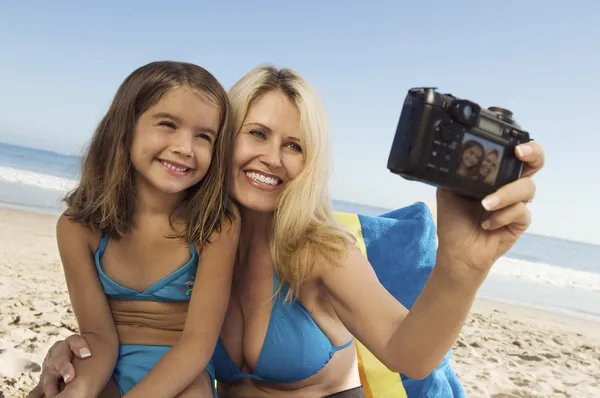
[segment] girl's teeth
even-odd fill
[[[185,172],[189,170],[188,168],[182,167],[178,167],[172,164],[165,161],[161,161],[162,164],[166,167],[172,170],[179,172]]]
[[[274,186],[279,184],[280,180],[276,178],[265,176],[261,174],[254,172],[247,172],[246,175],[253,180],[267,185],[271,185]]]

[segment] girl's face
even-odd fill
[[[491,153],[487,155],[486,155],[481,165],[478,173],[484,177],[486,177],[497,167],[498,159],[498,155],[495,153]]]
[[[472,146],[464,151],[461,159],[463,164],[468,168],[475,166],[479,161],[483,155],[483,151],[477,146]]]
[[[137,183],[143,183],[164,194],[178,194],[200,182],[208,171],[212,159],[213,147],[219,130],[220,109],[201,97],[198,92],[186,87],[181,87],[165,93],[158,102],[141,115],[136,123],[131,150],[131,161],[137,173],[136,177]]]
[[[270,91],[257,99],[252,105],[234,141],[232,164],[232,193],[235,199],[243,206],[249,209],[262,212],[273,212],[277,206],[277,201],[288,183],[298,176],[304,168],[304,157],[302,148],[300,144],[300,117],[297,109],[287,96],[279,91]]]

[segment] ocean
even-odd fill
[[[583,318],[600,321],[600,252],[600,246],[531,234],[525,234],[508,253],[495,264],[486,281],[478,293],[479,297],[572,315]],[[73,186],[78,177],[80,158],[41,150],[0,143],[0,205],[39,212],[58,213],[64,209],[61,199],[62,195]],[[336,210],[375,216],[390,210],[338,200],[334,200],[333,205]]]

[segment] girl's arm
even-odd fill
[[[225,315],[230,297],[233,270],[238,243],[240,228],[240,217],[236,211],[234,222],[224,222],[221,231],[213,233],[208,244],[202,250],[199,259],[198,267],[185,324],[180,340],[165,354],[144,379],[126,394],[125,398],[144,397],[167,398],[174,397],[186,388],[200,376],[212,357]]]
[[[94,355],[84,360],[75,360],[73,364],[76,370],[77,378],[67,385],[64,392],[70,396],[74,391],[78,397],[96,397],[104,388],[112,374],[118,356],[118,337],[110,309],[93,261],[92,240],[97,237],[81,224],[71,220],[64,213],[58,220],[56,230],[58,247],[63,266],[70,299],[79,327],[81,334],[85,339]]]

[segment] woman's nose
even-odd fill
[[[267,165],[268,167],[273,168],[281,167],[282,163],[281,158],[281,154],[280,145],[271,144],[273,145],[268,145],[261,157],[261,161]]]

